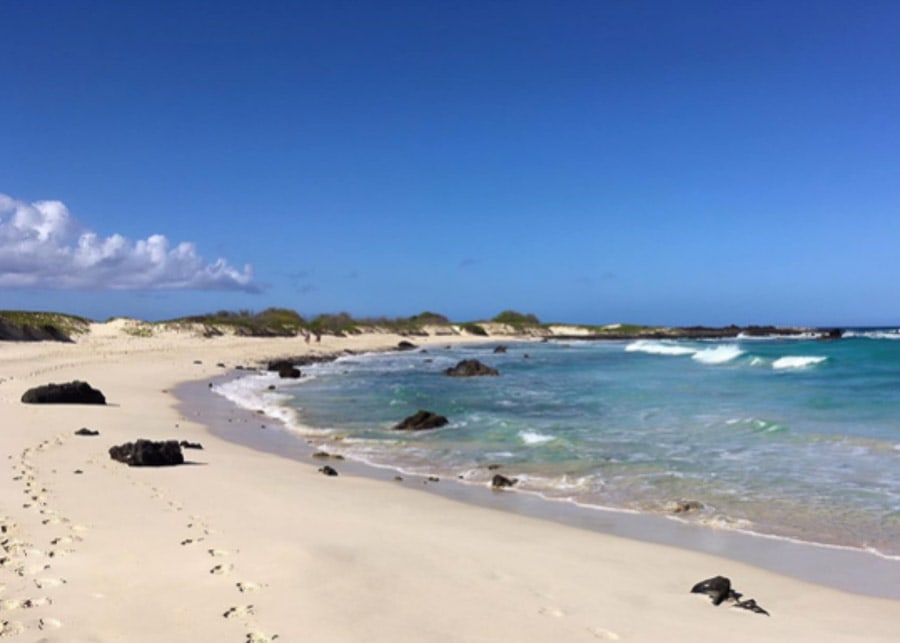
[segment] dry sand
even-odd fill
[[[402,338],[390,335],[332,338],[308,346],[298,339],[203,338],[172,331],[141,338],[122,320],[97,326],[74,345],[0,343],[0,403],[3,417],[0,480],[0,539],[0,636],[23,641],[285,641],[346,642],[493,641],[691,641],[722,637],[730,641],[900,641],[900,603],[820,587],[715,556],[621,538],[459,502],[419,491],[414,486],[350,475],[329,478],[317,472],[318,462],[300,463],[224,441],[206,430],[203,414],[184,417],[170,391],[177,383],[220,375],[219,361],[231,366],[282,355],[391,347]],[[204,443],[204,451],[185,451],[193,465],[170,468],[129,468],[108,458],[107,447],[139,438],[188,440]],[[20,395],[31,386],[76,379],[88,381],[106,395],[108,406],[38,406],[21,404]],[[696,581],[719,574],[728,575],[739,589],[771,611],[768,617],[721,605],[687,592]],[[73,435],[81,426],[100,431],[98,438]],[[461,338],[433,337],[428,342],[445,344]]]

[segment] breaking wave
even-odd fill
[[[776,370],[800,369],[807,368],[824,362],[829,358],[822,356],[786,356],[775,360],[772,364],[772,368]]]

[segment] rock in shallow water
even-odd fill
[[[416,414],[409,416],[393,427],[396,430],[424,430],[442,427],[449,422],[447,418],[429,411],[423,410],[419,410]]]
[[[446,375],[456,377],[491,376],[495,376],[499,375],[499,371],[491,367],[485,365],[479,361],[474,359],[461,360],[455,367],[448,368],[444,371]]]
[[[518,479],[514,478],[511,479],[501,474],[495,474],[492,479],[492,488],[497,489],[506,488],[514,486],[518,481]]]

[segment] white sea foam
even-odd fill
[[[520,431],[518,435],[526,445],[539,445],[555,440],[554,436],[542,434],[535,431],[529,431]]]
[[[692,359],[705,364],[722,364],[731,361],[745,353],[736,344],[726,344],[711,348],[700,350],[693,354]]]
[[[270,373],[260,375],[243,377],[228,381],[213,387],[212,391],[220,395],[242,408],[254,411],[262,411],[265,415],[281,422],[289,428],[298,431],[307,428],[301,426],[293,409],[283,404],[292,398],[288,394],[268,390],[268,386],[278,382],[277,376]]]
[[[628,352],[641,352],[650,354],[675,356],[696,354],[697,349],[662,341],[648,340],[638,340],[626,346],[625,350]]]
[[[883,330],[861,331],[846,331],[843,336],[846,338],[858,337],[872,339],[877,339],[900,340],[900,329],[881,329]]]
[[[799,369],[806,368],[826,361],[828,357],[820,356],[786,356],[776,359],[772,364],[772,368],[776,370]]]

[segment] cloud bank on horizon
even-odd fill
[[[165,236],[157,234],[133,242],[119,234],[103,237],[83,227],[70,213],[64,203],[52,200],[27,203],[0,193],[0,288],[84,289],[95,290],[157,290],[170,289],[261,291],[260,286],[254,282],[252,267],[246,264],[242,271],[230,265],[222,257],[210,264],[198,255],[194,243],[184,241],[172,247]]]

